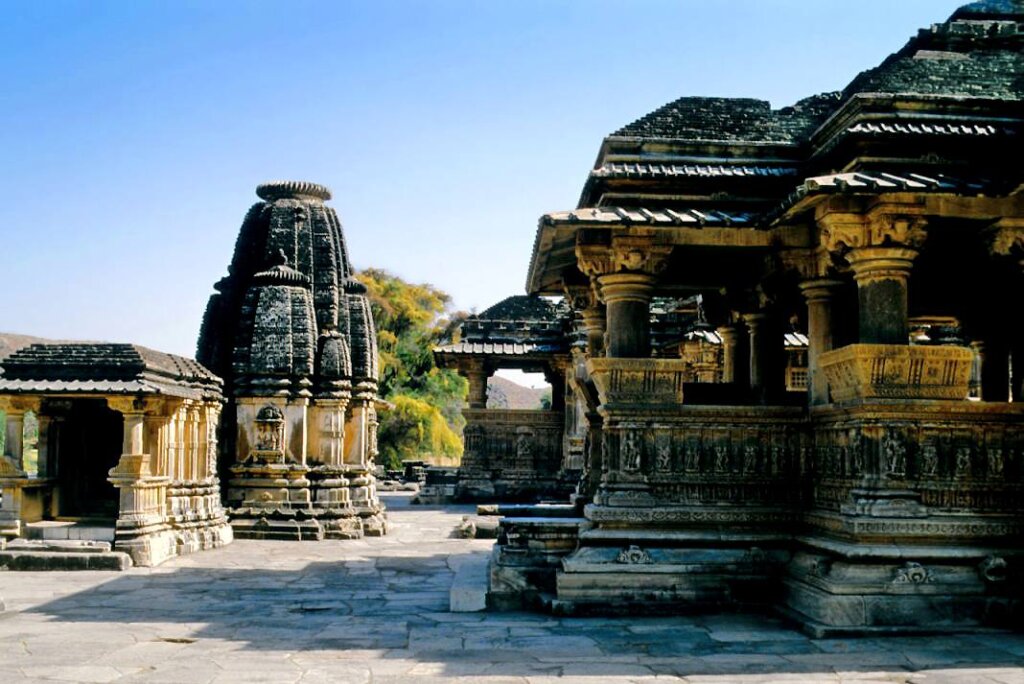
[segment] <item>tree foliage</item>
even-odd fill
[[[467,388],[466,381],[453,371],[436,367],[431,349],[455,329],[465,314],[450,312],[451,299],[448,294],[428,284],[411,284],[383,270],[367,268],[356,276],[366,286],[378,332],[381,396],[396,406],[394,410],[384,412],[380,418],[379,445],[382,464],[390,468],[399,468],[402,460],[420,458],[450,461],[461,457],[462,443],[459,437],[462,427],[461,407]]]

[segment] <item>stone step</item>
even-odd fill
[[[455,575],[449,592],[450,606],[450,612],[475,612],[484,611],[487,606],[488,574],[489,568],[489,555],[474,555],[467,558],[460,559],[455,569]]]
[[[54,520],[29,523],[25,525],[25,537],[29,539],[50,541],[61,540],[83,540],[108,542],[113,543],[115,538],[115,529],[112,521],[76,521]]]
[[[6,543],[5,549],[0,548],[0,550],[21,551],[41,551],[95,553],[108,553],[112,551],[112,543],[105,541],[81,540],[60,540],[14,539]]]
[[[94,570],[122,571],[132,567],[132,561],[128,554],[121,552],[109,552],[103,553],[76,551],[58,551],[14,550],[7,549],[0,552],[0,570],[21,571],[61,571]]]
[[[536,504],[481,504],[477,506],[477,515],[484,516],[516,517],[569,518],[579,517],[581,513],[581,508],[573,504],[563,503],[540,503]]]

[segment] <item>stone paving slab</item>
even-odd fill
[[[562,618],[530,613],[452,613],[447,610],[453,579],[458,569],[487,558],[492,542],[449,536],[472,507],[421,507],[408,505],[409,495],[386,495],[394,532],[383,539],[316,542],[238,541],[228,547],[174,559],[157,568],[133,568],[123,572],[0,572],[0,597],[7,609],[0,613],[0,682],[337,682],[344,684],[471,682],[531,684],[621,682],[745,682],[870,682],[930,684],[1024,684],[1024,635],[1001,633],[931,637],[812,639],[769,616],[731,614],[676,617]]]

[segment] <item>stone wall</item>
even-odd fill
[[[554,496],[558,491],[558,477],[562,464],[564,417],[563,411],[546,411],[503,409],[479,409],[467,408],[462,411],[467,423],[464,430],[465,446],[457,495],[461,499],[483,499],[498,498],[503,500],[532,499],[542,496]]]

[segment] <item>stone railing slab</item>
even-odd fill
[[[834,401],[844,401],[856,399],[920,399],[961,400],[967,398],[973,352],[969,349],[962,347],[867,344],[854,344],[821,354],[820,361]]]
[[[587,361],[587,370],[597,387],[601,404],[606,406],[621,405],[677,405],[683,403],[683,388],[687,362],[680,359],[616,358],[594,358]]]

